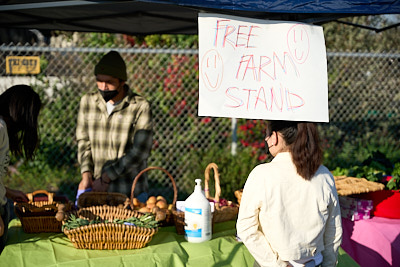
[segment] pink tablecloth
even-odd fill
[[[362,267],[384,267],[389,266],[400,267],[400,219],[392,219],[380,217],[372,217],[371,219],[355,221],[353,221],[343,218],[343,237],[342,248]]]

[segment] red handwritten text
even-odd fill
[[[280,88],[276,89],[273,87],[266,89],[262,86],[258,89],[254,89],[233,87],[228,87],[225,93],[231,103],[226,104],[226,107],[233,108],[238,108],[245,107],[246,110],[265,110],[270,112],[277,111],[282,112],[285,110],[289,111],[293,111],[303,106],[305,103],[302,97],[292,92],[288,88],[284,88],[281,84]]]
[[[278,75],[277,75],[279,71],[285,75],[289,75],[291,68],[293,74],[298,77],[299,76],[299,72],[297,68],[293,59],[289,53],[284,52],[283,59],[282,61],[274,51],[272,57],[265,56],[259,56],[258,60],[258,64],[255,63],[254,55],[243,55],[239,63],[236,74],[236,80],[245,80],[247,74],[251,75],[250,79],[256,81],[262,81],[264,75],[265,76],[274,81],[278,79]]]
[[[218,47],[220,41],[223,48],[224,48],[228,45],[235,49],[240,47],[247,48],[256,48],[251,44],[251,40],[258,36],[252,32],[256,29],[261,27],[253,25],[248,26],[246,25],[237,25],[239,26],[230,25],[225,22],[229,22],[231,20],[223,20],[217,20],[216,23],[214,42],[214,47]]]

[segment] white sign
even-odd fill
[[[224,15],[199,13],[199,116],[230,117],[236,118],[329,122],[328,97],[327,62],[323,31],[322,27],[295,22],[258,20]]]

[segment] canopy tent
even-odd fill
[[[324,23],[344,17],[365,15],[400,14],[400,0],[310,0],[306,1],[296,0],[167,0],[86,1],[82,0],[71,1],[31,0],[0,0],[0,28],[51,30],[122,33],[133,35],[164,34],[197,34],[198,28],[197,18],[199,12],[207,12],[248,17],[262,19],[298,21],[320,25]],[[400,25],[398,23],[389,27]],[[374,29],[378,31],[383,29]]]

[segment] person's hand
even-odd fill
[[[11,189],[6,187],[6,197],[16,202],[28,202],[29,200],[25,193],[22,192],[22,191]]]
[[[111,181],[112,180],[108,177],[107,173],[104,172],[101,177],[100,179],[96,179],[93,183],[93,191],[98,192],[107,192],[109,185]]]
[[[94,187],[93,186],[93,183],[92,176],[91,172],[86,172],[82,173],[82,179],[78,186],[78,190],[83,190]]]
[[[0,215],[0,237],[3,236],[4,232],[4,226],[5,228],[4,223],[2,218]]]

